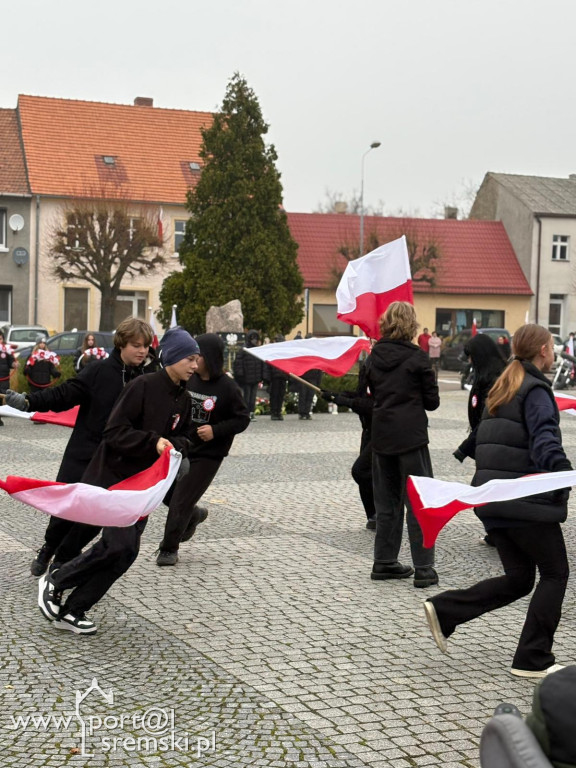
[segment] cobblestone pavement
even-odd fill
[[[508,670],[527,604],[525,600],[461,628],[450,642],[450,656],[442,656],[428,635],[421,603],[429,590],[414,590],[411,580],[392,583],[369,581],[373,534],[365,529],[357,491],[349,472],[359,444],[359,422],[352,413],[300,421],[293,415],[278,423],[261,416],[238,441],[206,497],[210,513],[191,543],[183,545],[177,567],[159,569],[153,560],[166,512],[164,506],[151,517],[138,561],[91,613],[100,628],[94,637],[79,637],[59,631],[42,617],[36,606],[36,581],[28,572],[34,549],[40,545],[46,518],[4,495],[0,496],[1,616],[0,669],[2,766],[222,766],[387,768],[478,766],[478,742],[483,725],[501,700],[513,702],[525,713],[529,710],[533,684],[510,677]],[[6,419],[0,433],[1,475],[14,474],[50,479],[55,476],[68,434],[67,429]],[[463,512],[440,534],[436,557],[442,588],[467,586],[481,576],[501,572],[496,553],[479,542],[482,531],[472,512]],[[466,433],[466,391],[444,391],[440,410],[431,415],[432,454],[436,477],[468,482],[473,466],[458,464],[450,455]],[[558,662],[576,659],[576,606],[571,582],[556,645]],[[563,417],[564,442],[571,457],[576,460],[576,418]],[[85,693],[94,679],[113,702],[96,689],[77,705],[86,726],[85,741],[75,712],[76,692]],[[576,527],[572,519],[564,527],[573,559],[576,542]],[[14,721],[43,714],[45,721]]]

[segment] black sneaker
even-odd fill
[[[200,507],[196,506],[195,508],[194,517],[195,518],[194,522],[189,525],[182,536],[180,540],[181,542],[185,542],[190,540],[193,536],[195,532],[198,525],[206,520],[208,516],[208,509],[204,507]]]
[[[437,585],[439,582],[439,578],[437,573],[433,567],[429,566],[429,567],[416,568],[414,578],[414,587],[421,588]]]
[[[366,525],[366,529],[371,530],[376,530],[376,519],[373,517],[371,517],[367,519]]]
[[[55,626],[60,629],[65,629],[71,631],[76,634],[86,634],[90,635],[96,633],[97,628],[94,622],[87,617],[84,613],[80,614],[75,614],[68,612],[63,615],[55,622]]]
[[[52,580],[52,574],[45,574],[39,579],[38,586],[38,606],[45,617],[50,621],[58,619],[60,612],[63,591],[56,588]]]
[[[179,558],[177,552],[172,552],[164,551],[160,550],[157,557],[156,562],[157,566],[173,566],[177,563]]]
[[[46,570],[54,553],[54,551],[45,544],[37,551],[37,554],[31,565],[30,569],[32,576],[38,577],[45,573]]]
[[[374,562],[371,574],[371,580],[401,579],[410,577],[414,572],[412,567],[404,565],[399,562],[387,564],[375,563]]]

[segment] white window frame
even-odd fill
[[[552,261],[565,262],[570,261],[570,237],[567,235],[553,235],[552,252]]]
[[[563,336],[562,331],[564,316],[564,312],[565,296],[558,294],[551,294],[549,298],[548,325],[548,329],[551,333]],[[552,305],[559,305],[560,309],[560,320],[559,324],[550,324],[550,309]]]
[[[173,256],[178,258],[179,254],[179,247],[185,235],[187,220],[178,219],[174,219],[174,251]],[[182,224],[182,231],[179,231],[179,228]]]
[[[7,233],[7,219],[8,221],[7,209],[3,208],[0,208],[0,252],[8,252]]]

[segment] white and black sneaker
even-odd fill
[[[97,627],[94,622],[89,619],[84,613],[76,615],[70,612],[66,612],[55,622],[55,626],[60,629],[65,629],[71,631],[76,634],[85,634],[90,635],[96,633]]]
[[[51,621],[58,619],[60,611],[63,591],[57,589],[53,582],[51,573],[46,573],[39,578],[38,589],[38,606],[45,618]]]

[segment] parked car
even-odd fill
[[[23,351],[28,350],[28,356],[40,336],[47,339],[49,335],[48,331],[44,326],[38,325],[12,325],[8,324],[1,327],[0,330],[4,335],[6,343],[12,346],[14,353],[19,357]]]
[[[441,353],[440,365],[442,369],[460,371],[462,368],[462,360],[460,359],[466,344],[472,336],[472,329],[464,329],[447,341]],[[499,328],[479,328],[477,333],[487,334],[497,343],[499,336],[505,336],[510,344],[511,336],[507,329]]]
[[[49,350],[57,353],[60,357],[71,356],[75,355],[77,349],[81,347],[86,334],[91,333],[95,338],[95,343],[97,347],[103,347],[109,354],[113,348],[114,332],[87,331],[83,330],[81,331],[68,331],[57,334],[47,339],[46,345]],[[21,359],[27,359],[31,353],[31,348],[26,350],[18,356]]]

